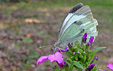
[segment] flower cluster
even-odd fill
[[[69,46],[64,49],[61,49],[57,51],[57,52],[53,54],[49,54],[48,56],[42,56],[38,59],[37,64],[38,65],[48,60],[50,60],[50,62],[55,62],[53,61],[57,62],[57,63],[62,70],[63,68],[63,71],[72,71],[74,67],[77,71],[84,71],[82,70],[89,71],[98,71],[98,69],[96,65],[97,61],[98,61],[98,57],[94,57],[95,53],[96,53],[100,50],[106,48],[104,47],[96,48],[96,49],[92,51],[90,50],[89,52],[89,48],[91,47],[94,40],[94,38],[92,35],[87,43],[86,41],[87,39],[87,34],[86,32],[83,36],[81,44],[77,41],[74,43],[73,44],[69,42],[68,45]],[[66,59],[64,59],[62,54],[60,53],[64,52],[66,57],[68,58]],[[61,71],[59,70],[54,70],[57,71]],[[56,69],[56,65],[54,68]],[[66,60],[65,62],[63,61]]]

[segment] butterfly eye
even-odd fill
[[[79,22],[75,21],[74,24],[81,25],[83,23],[81,21],[77,21]]]

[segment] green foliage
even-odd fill
[[[0,44],[0,50],[3,50],[7,48],[3,45],[1,44]]]
[[[89,60],[90,61],[91,61],[96,53],[101,50],[107,47],[100,47],[98,48],[97,48],[91,52],[90,51],[90,56],[91,56]]]
[[[73,64],[78,68],[83,69],[83,67],[79,62],[75,61],[73,61]]]
[[[98,47],[100,48],[96,48],[96,49],[92,51],[92,54],[94,54],[103,49],[107,47]]]
[[[32,39],[27,37],[28,38],[25,38],[21,41],[26,44],[29,43],[33,43],[33,40]]]
[[[36,52],[33,52],[29,54],[29,58],[38,58],[38,56]]]
[[[72,64],[71,62],[69,67],[70,71],[72,71],[74,66],[73,62]]]
[[[58,68],[54,68],[54,71],[59,71],[59,69]]]
[[[70,71],[72,71],[74,67],[77,71],[82,71],[86,69],[84,68],[87,68],[91,63],[92,65],[92,63],[96,65],[97,61],[95,57],[94,59],[94,55],[99,51],[107,47],[103,47],[97,48],[96,49],[91,51],[91,49],[89,52],[90,45],[88,45],[85,43],[84,42],[81,46],[80,43],[77,42],[76,41],[74,46],[69,46],[69,50],[67,52],[66,50],[67,57],[68,55],[68,60],[67,60],[69,64]],[[93,71],[97,71],[98,69],[95,65],[95,69],[94,67]]]
[[[25,70],[29,69],[31,66],[31,62],[30,61],[25,64],[23,65],[25,66],[24,69]]]

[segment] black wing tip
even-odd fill
[[[78,4],[72,8],[69,12],[69,13],[73,13],[82,7],[84,6],[82,5],[84,4],[80,3]]]

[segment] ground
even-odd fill
[[[47,55],[52,50],[48,49],[52,47],[48,45],[53,45],[57,40],[57,38],[58,32],[63,20],[71,8],[77,4],[77,3],[81,2],[85,5],[89,5],[91,8],[94,18],[96,18],[97,19],[99,24],[97,28],[99,33],[95,40],[94,45],[93,43],[93,48],[101,47],[103,46],[108,47],[95,55],[98,56],[99,56],[99,60],[98,65],[102,70],[108,70],[106,67],[107,63],[113,63],[113,31],[112,33],[113,27],[113,0],[91,0],[93,1],[87,0],[86,1],[80,0],[70,0],[72,1],[56,0],[58,1],[52,0],[54,1],[45,1],[29,2],[9,3],[5,3],[1,2],[0,5],[0,71],[8,71],[6,70],[13,71],[49,71],[51,70],[51,66],[46,63],[42,64],[39,66],[36,65],[36,62],[38,58],[42,55]],[[39,46],[45,46],[45,48],[43,50],[39,49]]]

